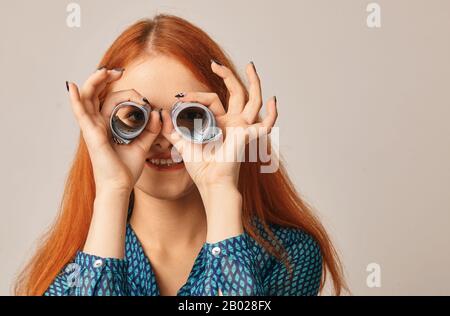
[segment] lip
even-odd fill
[[[170,153],[168,154],[163,154],[157,155],[150,157],[146,158],[149,159],[170,159],[172,158]]]
[[[150,157],[145,158],[147,159],[172,159],[172,153],[170,152],[164,152],[166,153],[162,153],[156,154]],[[179,156],[179,153],[176,151],[177,156]]]
[[[165,172],[180,170],[185,168],[184,162],[176,164],[174,164],[170,166],[157,165],[153,164],[148,160],[146,160],[145,163],[146,166],[153,169],[157,171],[167,171]],[[157,158],[159,159],[165,159],[163,158]],[[152,158],[155,159],[157,159],[156,158]]]

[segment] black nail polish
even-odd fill
[[[274,96],[274,100],[276,105],[277,105],[277,100],[276,96]]]
[[[142,100],[146,103],[150,105],[150,104],[147,98],[144,97]]]
[[[106,66],[102,66],[100,67],[96,70],[101,70],[105,68],[106,68]]]
[[[67,80],[66,82],[66,88],[68,92],[69,90],[69,85]]]
[[[224,65],[215,59],[211,59],[211,62],[213,62],[221,66],[222,66]]]
[[[185,96],[186,95],[182,92],[180,93],[179,93],[176,95],[175,96],[176,98],[180,98]]]
[[[157,111],[159,112],[160,122],[162,123],[163,122],[162,115],[162,108],[161,108]]]
[[[256,69],[255,65],[253,61],[249,62],[251,63],[256,73]]]

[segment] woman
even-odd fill
[[[228,127],[240,127],[249,132],[253,126],[264,132],[255,137],[263,137],[270,133],[277,117],[276,96],[267,101],[267,116],[261,120],[258,114],[262,104],[260,82],[254,63],[247,64],[248,92],[233,66],[219,46],[199,28],[176,16],[159,14],[152,20],[141,20],[124,31],[106,52],[98,68],[80,88],[73,82],[66,82],[73,111],[81,130],[79,147],[65,187],[60,214],[18,281],[15,293],[29,295],[316,295],[322,290],[328,271],[331,275],[336,295],[346,288],[337,254],[324,228],[295,190],[282,165],[273,173],[260,173],[262,162],[235,161],[227,162],[214,160],[214,154],[196,162],[187,159],[189,153],[203,147],[198,144],[193,147],[175,132],[169,114],[174,101],[194,101],[206,105],[215,115],[218,125],[224,132],[222,148],[225,152],[248,149],[250,133],[243,141],[234,141]],[[112,142],[108,122],[113,106],[125,100],[151,105],[150,119],[143,133],[128,145],[122,145]],[[169,160],[174,151],[184,159],[179,163]]]

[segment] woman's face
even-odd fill
[[[143,96],[147,98],[153,108],[170,110],[176,101],[175,95],[181,92],[194,91],[211,92],[208,88],[197,80],[195,78],[188,69],[175,59],[162,55],[137,60],[127,66],[121,78],[116,81],[111,83],[112,92],[122,90],[134,89]],[[172,200],[188,194],[194,188],[194,184],[183,163],[165,168],[156,166],[150,162],[146,162],[142,173],[135,186],[142,191],[157,198]],[[170,159],[172,144],[160,133],[152,145],[147,157],[151,159],[161,158]]]

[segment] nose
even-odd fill
[[[154,141],[151,147],[151,150],[155,152],[163,152],[170,151],[173,146],[166,137],[163,136],[161,132]]]

